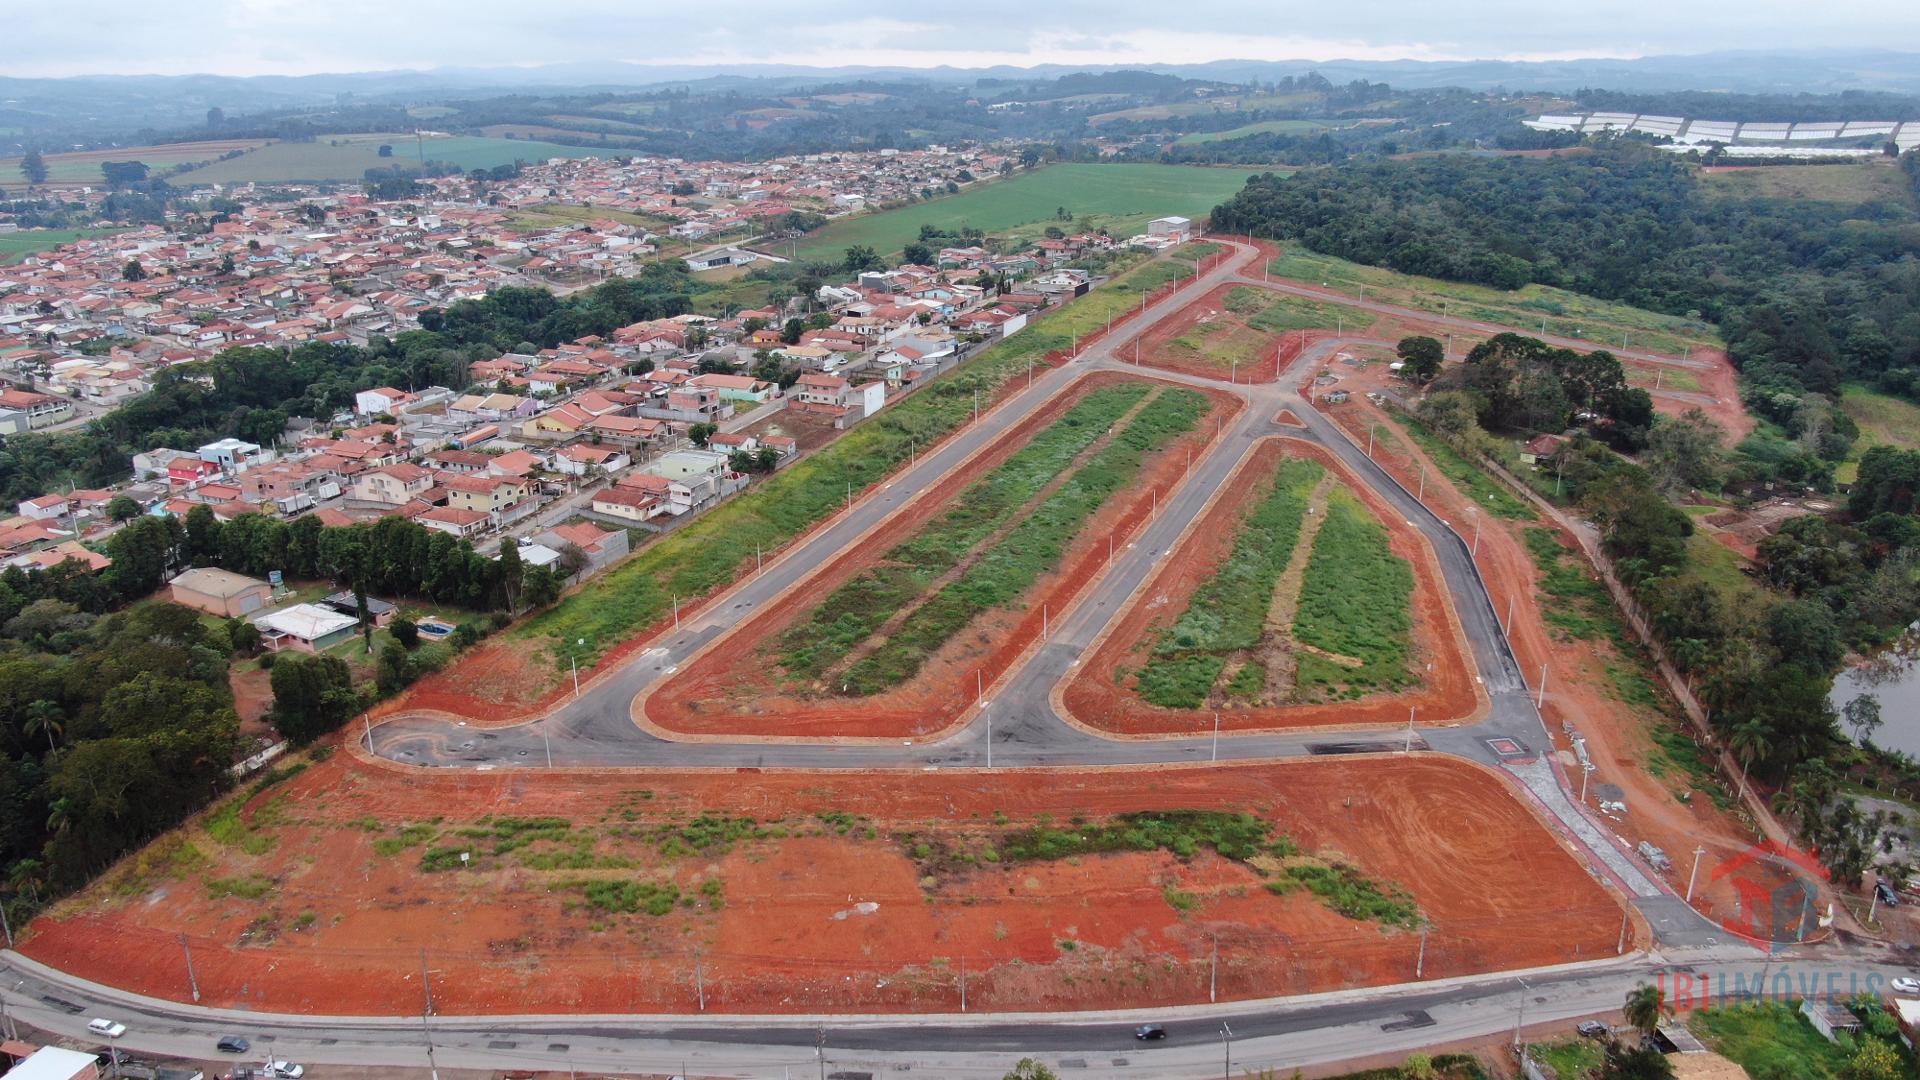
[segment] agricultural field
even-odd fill
[[[1855,205],[1879,200],[1910,206],[1915,202],[1912,188],[1896,162],[1891,159],[1858,164],[1761,166],[1705,169],[1701,174],[1703,190],[1710,196],[1725,198],[1757,198],[1799,200]]]
[[[663,229],[669,223],[649,216],[615,208],[549,203],[517,208],[508,220],[507,227],[519,231],[537,231],[559,227],[587,224],[594,221],[609,220],[642,228]]]
[[[1147,106],[1096,114],[1089,117],[1090,124],[1098,125],[1116,120],[1156,120],[1221,113],[1252,112],[1268,109],[1296,108],[1318,102],[1322,98],[1319,94],[1310,91],[1288,94],[1254,94],[1231,98],[1217,98]]]
[[[1306,341],[1301,335],[1284,338],[1290,331],[1358,329],[1372,325],[1375,317],[1361,309],[1244,286],[1221,286],[1143,333],[1137,342],[1122,346],[1122,355],[1148,366],[1211,377],[1227,376],[1233,381],[1269,381],[1277,377],[1281,367]]]
[[[968,186],[959,193],[889,211],[855,215],[834,222],[803,240],[797,249],[799,259],[837,262],[849,246],[871,246],[883,254],[895,253],[918,236],[922,225],[949,227],[971,226],[996,235],[1022,226],[1069,225],[1053,220],[1062,207],[1076,219],[1085,216],[1119,237],[1143,231],[1146,221],[1171,214],[1203,219],[1213,207],[1239,189],[1256,170],[1146,164],[1069,164],[1060,164]]]
[[[280,183],[303,181],[352,181],[361,179],[368,169],[418,164],[423,152],[427,160],[448,162],[463,169],[489,168],[522,160],[542,160],[553,157],[592,157],[604,152],[593,149],[533,141],[464,136],[433,137],[419,142],[410,133],[323,136],[312,142],[275,142],[228,161],[218,162],[180,175],[175,184]],[[393,147],[393,157],[380,158],[377,148],[384,143]]]
[[[1201,421],[1221,405],[1198,391],[1110,373],[1089,378],[1048,404],[1041,415],[1010,433],[785,596],[782,603],[735,628],[643,700],[636,712],[660,728],[696,734],[903,737],[936,731],[962,713],[978,696],[982,671],[1003,672],[1039,633],[1046,605],[1058,613],[1105,559],[1107,535],[1121,533],[1182,464],[1169,451],[1205,442]]]
[[[1224,727],[1246,731],[1361,723],[1399,716],[1411,702],[1436,723],[1466,717],[1478,701],[1431,551],[1405,521],[1389,516],[1318,447],[1289,439],[1267,439],[1257,445],[1158,572],[1109,626],[1067,686],[1063,704],[1084,725],[1130,733],[1192,731],[1193,716],[1218,712]]]
[[[696,1012],[696,964],[707,1009],[743,1013],[953,1011],[963,969],[972,1009],[1081,1009],[1206,1002],[1216,947],[1218,997],[1229,1000],[1406,981],[1424,941],[1424,975],[1437,978],[1612,955],[1623,909],[1504,786],[1479,766],[1430,756],[1157,769],[917,773],[702,772],[582,773],[550,785],[503,773],[399,770],[341,750],[287,763],[31,923],[20,946],[28,957],[135,992],[182,999],[181,934],[190,942],[203,1006],[331,1014],[402,1014],[419,1007],[422,949],[433,972],[435,1005],[446,1014]]]
[[[119,230],[109,229],[78,229],[48,230],[26,230],[10,233],[0,234],[0,265],[16,262],[30,254],[51,249],[83,239],[111,234]]]
[[[180,165],[216,161],[221,155],[237,151],[251,151],[269,143],[266,139],[236,139],[153,145],[50,154],[43,157],[49,172],[48,185],[54,187],[102,186],[104,179],[100,165],[106,161],[141,161],[155,174]],[[20,158],[0,159],[0,188],[23,189],[26,184],[19,170]]]
[[[1841,409],[1858,426],[1858,436],[1847,459],[1836,468],[1835,479],[1842,483],[1851,483],[1857,476],[1859,458],[1873,445],[1886,445],[1905,450],[1920,449],[1920,406],[1896,397],[1874,391],[1857,383],[1842,388],[1839,404]]]
[[[1400,273],[1315,253],[1290,243],[1284,254],[1270,262],[1271,274],[1310,285],[1325,285],[1353,295],[1364,289],[1364,298],[1451,316],[1509,326],[1520,332],[1537,332],[1592,341],[1595,348],[1620,348],[1623,338],[1632,350],[1684,357],[1697,349],[1718,349],[1723,346],[1714,328],[1706,322],[1647,311],[1537,284],[1511,292]]]
[[[1288,119],[1259,122],[1221,131],[1187,133],[1176,140],[1176,145],[1191,145],[1227,141],[1262,134],[1276,134],[1303,135],[1331,129],[1335,126],[1320,121]]]

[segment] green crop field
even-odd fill
[[[1187,133],[1175,141],[1179,145],[1188,145],[1227,141],[1260,134],[1309,134],[1328,129],[1333,125],[1311,120],[1275,120],[1255,123],[1223,131]]]
[[[28,230],[11,233],[0,234],[0,265],[18,261],[27,255],[40,251],[48,250],[84,238],[109,234],[119,230],[107,229],[70,229],[66,230]]]
[[[540,204],[515,210],[507,222],[509,228],[525,231],[538,231],[566,225],[577,225],[599,220],[610,220],[643,228],[662,229],[669,224],[661,219],[614,208],[561,204]]]
[[[1758,166],[1702,173],[1703,190],[1709,195],[1726,198],[1766,198],[1856,204],[1882,200],[1913,206],[1914,195],[1901,169],[1892,159],[1855,164]]]
[[[1544,333],[1591,341],[1596,348],[1620,349],[1623,339],[1631,350],[1679,356],[1696,347],[1718,347],[1722,344],[1715,327],[1703,321],[1657,313],[1537,284],[1510,291],[1402,274],[1316,253],[1290,242],[1285,254],[1270,263],[1272,274],[1309,284],[1324,284],[1350,294],[1365,290],[1366,299],[1507,326],[1524,333]]]
[[[44,155],[43,159],[48,169],[48,184],[56,186],[99,186],[105,182],[101,166],[104,161],[141,161],[155,173],[184,164],[214,161],[223,154],[238,150],[249,150],[268,144],[266,139],[237,139],[139,146]],[[25,181],[19,170],[20,158],[0,159],[0,186],[23,188]]]
[[[185,173],[175,180],[176,185],[254,182],[341,181],[359,180],[368,169],[419,164],[422,148],[408,133],[323,136],[313,142],[276,142],[232,160],[219,162]],[[537,161],[553,157],[592,157],[606,151],[532,141],[465,136],[426,138],[423,148],[426,160],[447,162],[463,169],[490,168],[518,160]],[[393,146],[393,157],[380,158],[378,148],[382,143]]]
[[[850,246],[870,246],[884,254],[896,253],[918,237],[921,226],[971,226],[995,235],[1022,226],[1050,224],[1062,207],[1076,218],[1085,214],[1117,236],[1142,232],[1147,221],[1172,214],[1200,219],[1239,189],[1256,170],[1149,164],[1070,164],[1055,165],[968,187],[959,193],[889,211],[856,215],[831,223],[799,244],[798,255],[802,260],[839,261]]]

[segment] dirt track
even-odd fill
[[[1480,706],[1462,642],[1430,548],[1420,536],[1321,447],[1296,439],[1267,439],[1253,449],[1223,497],[1197,519],[1180,544],[1099,641],[1066,688],[1062,699],[1068,713],[1079,723],[1098,730],[1128,734],[1191,733],[1210,729],[1214,711],[1162,708],[1147,703],[1121,686],[1120,671],[1142,666],[1153,643],[1155,625],[1184,611],[1190,596],[1231,551],[1238,521],[1266,477],[1287,457],[1304,457],[1318,462],[1339,477],[1388,530],[1392,550],[1415,569],[1413,665],[1433,664],[1417,692],[1347,702],[1219,709],[1222,730],[1240,731],[1332,727],[1380,727],[1404,722],[1411,706],[1425,725],[1470,719]]]
[[[1136,810],[1183,808],[1256,812],[1310,852],[1352,860],[1372,879],[1405,887],[1431,921],[1423,974],[1429,978],[1614,954],[1623,910],[1486,769],[1429,755],[1165,769],[854,775],[759,771],[543,776],[412,771],[363,763],[343,753],[251,801],[247,813],[273,842],[260,856],[195,835],[206,860],[126,887],[82,917],[38,919],[23,950],[36,959],[134,991],[182,1000],[187,993],[178,933],[188,934],[205,1005],[332,1013],[418,1012],[422,950],[432,971],[435,1008],[443,1013],[694,1011],[696,963],[712,1011],[952,1010],[963,963],[973,1009],[1058,1009],[1205,1001],[1209,951],[1218,941],[1222,1000],[1411,979],[1420,936],[1340,917],[1302,891],[1276,897],[1250,867],[1204,852],[1185,862],[1163,851],[993,865],[924,880],[894,830],[946,836]],[[632,860],[620,870],[532,870],[517,852],[434,874],[417,868],[423,849],[450,845],[485,853],[489,840],[461,838],[460,830],[546,815],[565,816],[594,837],[595,851]],[[717,913],[705,899],[665,915],[592,913],[561,883],[578,876],[676,882],[686,895],[717,879],[726,900]],[[661,856],[649,831],[705,813],[750,815],[789,834],[676,858]],[[387,855],[372,846],[407,822],[436,822],[440,838]],[[205,882],[255,876],[272,884],[260,898],[212,897]],[[1184,913],[1168,903],[1170,888],[1197,898]],[[858,815],[847,828],[816,814]]]

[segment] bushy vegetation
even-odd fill
[[[1108,852],[1164,850],[1188,859],[1205,847],[1235,861],[1244,862],[1262,855],[1285,857],[1296,853],[1296,847],[1285,837],[1273,838],[1271,824],[1251,814],[1210,811],[1158,811],[1123,814],[1101,823],[1079,823],[1063,827],[1043,824],[1005,834],[995,844],[1004,861],[1050,861]]]
[[[1196,587],[1186,608],[1154,644],[1154,656],[1137,675],[1138,693],[1147,702],[1169,708],[1196,708],[1203,705],[1232,654],[1253,648],[1263,637],[1278,580],[1293,554],[1309,499],[1325,470],[1306,460],[1286,460],[1274,471],[1266,492],[1239,523],[1232,550],[1213,575]],[[1264,690],[1264,668],[1251,660],[1242,667],[1243,689]]]
[[[916,675],[924,661],[981,613],[1017,601],[1042,575],[1055,569],[1085,522],[1139,474],[1147,456],[1192,429],[1207,409],[1207,398],[1196,390],[1176,389],[1159,392],[1110,442],[1100,449],[990,550],[918,608],[911,612],[878,648],[850,666],[843,677],[844,692],[856,695],[872,694],[902,683]]]
[[[1386,530],[1359,501],[1342,489],[1333,492],[1306,568],[1294,630],[1297,641],[1360,662],[1356,667],[1339,664],[1301,665],[1298,688],[1307,693],[1329,684],[1339,684],[1345,697],[1398,688],[1412,681],[1408,666],[1412,617],[1409,607],[1414,578],[1409,564],[1391,551]]]
[[[1422,921],[1416,905],[1410,895],[1396,888],[1384,889],[1351,866],[1341,862],[1325,865],[1297,864],[1286,867],[1280,880],[1268,883],[1269,890],[1283,894],[1296,887],[1304,887],[1334,911],[1348,918],[1408,929],[1417,929]]]

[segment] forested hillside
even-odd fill
[[[1866,380],[1908,397],[1920,395],[1920,161],[1911,152],[1901,164],[1917,197],[1862,205],[1706,197],[1692,166],[1642,146],[1623,144],[1582,155],[1543,159],[1435,157],[1259,177],[1212,215],[1215,228],[1301,242],[1314,250],[1412,273],[1513,288],[1535,281],[1674,314],[1698,313],[1720,323],[1757,408],[1775,420],[1787,419],[1769,400],[1769,391],[1835,393],[1843,380]]]

